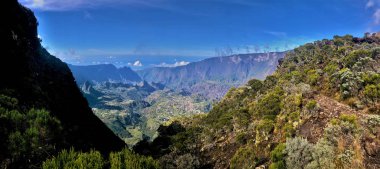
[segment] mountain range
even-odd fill
[[[117,68],[113,65],[109,64],[82,66],[69,65],[79,87],[97,116],[122,139],[131,146],[143,139],[151,140],[156,136],[159,125],[176,118],[192,116],[193,115],[207,113],[211,108],[213,103],[218,101],[232,87],[237,87],[252,78],[262,79],[269,75],[276,69],[279,59],[283,58],[285,52],[272,53],[244,54],[211,58],[181,66],[175,67],[158,67],[135,72],[127,67]]]
[[[110,81],[111,82],[133,83],[139,82],[142,80],[137,73],[136,73],[131,69],[128,67],[116,68],[114,65],[110,64],[100,64],[100,65],[78,66],[72,65],[68,65],[71,70],[72,71],[76,81],[79,85],[87,81],[100,82]]]

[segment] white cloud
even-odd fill
[[[163,62],[161,64],[155,65],[153,66],[158,67],[173,67],[184,66],[190,63],[191,62],[182,61],[178,61],[180,62],[176,62],[172,64],[170,64]]]
[[[161,3],[164,1],[158,0],[19,0],[20,3],[30,8],[35,9],[51,11],[63,11],[81,9],[90,9],[103,6],[114,6],[126,4],[130,5],[130,4],[143,6],[160,9],[174,11],[178,9],[176,9],[171,7],[164,3]]]
[[[373,19],[371,27],[374,26],[375,26],[380,24],[380,0],[367,0],[366,7],[365,5],[366,10],[372,11],[373,13],[372,15]]]
[[[141,63],[142,62],[138,60],[133,63],[128,63],[128,66],[141,67],[144,65]]]
[[[374,19],[374,24],[379,25],[380,23],[380,9],[377,9],[373,15]]]
[[[366,4],[366,8],[370,8],[374,6],[375,5],[375,1],[373,0],[368,0],[368,2]]]

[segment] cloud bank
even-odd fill
[[[19,0],[20,3],[30,8],[35,9],[47,11],[64,11],[81,9],[85,9],[94,8],[102,6],[114,6],[118,5],[133,4],[146,6],[158,8],[164,8],[159,4],[160,0]]]
[[[169,64],[164,62],[158,65],[153,65],[156,67],[173,67],[184,66],[190,63],[191,62],[182,61],[178,61],[180,62],[176,62],[173,64]]]

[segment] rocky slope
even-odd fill
[[[380,39],[375,36],[366,36],[362,38],[347,36],[336,36],[331,40],[322,40],[307,44],[288,52],[273,75],[269,76],[262,81],[258,80],[251,80],[244,86],[231,89],[221,101],[213,107],[208,115],[180,120],[168,126],[163,126],[159,129],[160,135],[152,142],[141,142],[135,146],[135,150],[143,154],[148,154],[158,159],[165,168],[268,168],[273,169],[300,168],[380,168],[380,85]]]

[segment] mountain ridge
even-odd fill
[[[63,128],[62,140],[53,143],[56,150],[73,147],[79,150],[88,150],[95,148],[106,154],[110,152],[122,149],[126,145],[122,141],[95,116],[88,105],[86,100],[82,95],[76,84],[73,76],[68,66],[59,59],[49,54],[41,45],[41,40],[38,38],[37,31],[38,22],[32,11],[20,5],[17,0],[11,0],[4,2],[0,8],[3,25],[0,27],[1,45],[2,54],[0,58],[0,76],[3,80],[0,84],[0,93],[2,97],[10,97],[17,101],[17,110],[25,112],[31,109],[43,109],[49,111],[51,115],[59,120]],[[26,157],[20,159],[28,161]],[[1,109],[2,114],[5,109]],[[1,152],[7,153],[9,150]]]
[[[135,83],[141,82],[142,80],[137,73],[130,68],[128,67],[124,67],[118,68],[112,64],[107,64],[91,65],[81,66],[68,64],[69,67],[73,73],[74,76],[78,84],[82,84],[86,81],[101,82],[111,81],[114,82]]]

